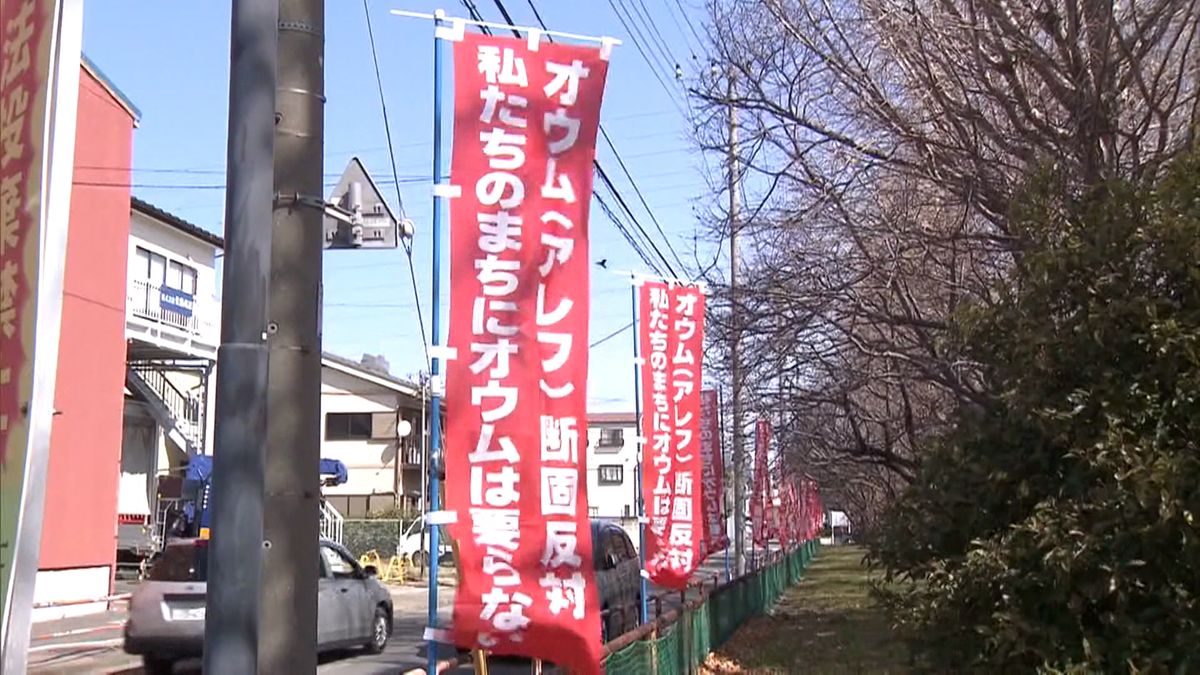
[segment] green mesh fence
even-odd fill
[[[817,541],[810,541],[793,552],[755,571],[716,588],[696,607],[684,609],[678,620],[647,638],[633,643],[609,655],[604,662],[605,672],[611,675],[679,675],[696,672],[710,651],[721,646],[749,619],[763,614],[773,606],[787,589],[799,581],[817,551]]]

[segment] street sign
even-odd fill
[[[412,224],[408,221],[402,221],[394,215],[376,184],[367,172],[361,161],[356,157],[351,159],[341,178],[325,204],[324,231],[325,249],[392,249],[398,247],[400,236],[412,236]]]

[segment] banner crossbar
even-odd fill
[[[592,36],[559,31],[547,30],[537,27],[518,26],[499,22],[482,21],[464,18],[447,16],[442,9],[434,13],[428,13],[394,9],[389,12],[395,16],[430,20],[434,20],[507,30],[514,30],[525,34],[544,35],[579,41],[598,43],[603,45],[618,46],[622,44],[622,40],[609,36]]]

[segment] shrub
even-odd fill
[[[889,512],[873,545],[873,556],[894,578],[911,581],[899,590],[881,591],[923,666],[938,671],[1191,672],[1200,668],[1200,299],[1200,160],[1184,158],[1155,189],[1112,184],[1076,198],[1064,198],[1050,180],[1031,193],[1014,232],[1029,244],[1017,260],[1014,282],[998,290],[994,305],[971,307],[956,316],[955,339],[947,346],[980,366],[993,396],[959,414],[956,428],[923,457],[917,480]]]

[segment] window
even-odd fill
[[[338,579],[353,578],[356,574],[355,564],[336,549],[328,546],[322,546],[321,551],[332,577]]]
[[[167,269],[165,285],[170,288],[181,291],[192,296],[196,295],[197,279],[197,273],[195,269],[191,267],[175,261],[171,261]]]
[[[325,439],[330,441],[343,440],[373,440],[393,442],[397,441],[397,417],[395,412],[358,413],[326,413]]]
[[[155,284],[162,284],[165,280],[166,266],[166,258],[162,255],[141,247],[136,247],[135,252],[136,265],[135,272],[140,280],[146,281]]]
[[[598,485],[621,485],[623,482],[623,465],[599,465],[598,470]]]
[[[373,421],[371,413],[326,413],[325,439],[330,441],[351,440],[371,440],[373,430]]]
[[[598,446],[604,448],[619,448],[624,446],[623,433],[624,429],[620,428],[601,428]]]
[[[197,291],[197,270],[193,267],[182,262],[172,260],[168,261],[165,256],[142,247],[135,247],[135,260],[133,268],[135,279],[155,285],[164,286],[194,296]]]

